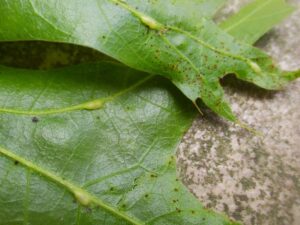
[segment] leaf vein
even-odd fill
[[[145,83],[153,77],[153,75],[150,75],[139,81],[127,88],[116,93],[111,96],[90,101],[76,105],[71,106],[62,108],[50,109],[38,111],[22,110],[18,109],[6,108],[0,108],[0,113],[20,114],[23,115],[44,115],[57,114],[69,112],[79,110],[90,110],[90,104],[93,103],[101,103],[101,106],[105,103],[113,101],[117,98],[131,91]],[[91,108],[94,109],[98,109],[101,107],[96,107],[98,108]]]
[[[50,171],[45,169],[38,165],[4,148],[0,147],[0,153],[6,157],[12,160],[17,160],[18,162],[32,171],[56,183],[65,189],[66,189],[76,197],[79,201],[82,205],[84,203],[90,204],[92,203],[113,214],[114,215],[127,221],[134,225],[143,225],[145,224],[138,219],[128,215],[124,212],[121,211],[115,207],[108,204],[104,202],[100,199],[75,184],[59,176]],[[80,197],[84,199],[80,202]],[[88,198],[88,202],[84,201]]]
[[[168,30],[169,29],[179,33],[181,33],[185,35],[199,44],[221,55],[222,55],[233,58],[238,60],[243,61],[256,73],[257,73],[257,71],[254,67],[254,65],[258,66],[255,62],[240,55],[236,55],[226,51],[220,50],[214,47],[208,43],[193,35],[191,33],[174,26],[168,26],[162,25],[159,23],[162,28],[160,31],[160,35],[164,33],[164,30]],[[132,15],[136,17],[142,22],[143,22],[143,13],[138,11],[131,6],[119,0],[109,0],[111,1],[118,4],[119,5],[126,10],[132,13]],[[185,59],[187,61],[195,68],[195,66],[186,56]],[[154,19],[148,16],[146,17],[148,17],[155,21]],[[159,36],[163,37],[163,34]],[[176,47],[172,45],[173,48]]]

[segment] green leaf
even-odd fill
[[[196,24],[201,21],[203,17],[209,18],[213,17],[218,10],[223,6],[226,0],[209,0],[211,1],[203,0],[194,0],[190,1],[182,0],[175,0],[169,1],[163,0],[147,1],[135,0],[134,3],[138,10],[145,11],[149,10],[150,11],[157,15],[162,14],[168,14],[169,19],[174,23],[183,23],[183,22],[187,25],[192,23]]]
[[[83,5],[81,1],[75,1],[71,0],[61,1],[50,0],[46,2],[31,0],[23,1],[3,1],[0,6],[0,13],[4,19],[0,21],[0,40],[16,41],[21,40],[42,40],[58,42],[65,42],[88,46],[96,49],[112,57],[133,68],[153,74],[159,74],[170,79],[182,92],[196,104],[196,99],[201,98],[207,106],[220,115],[232,121],[237,121],[223,95],[223,90],[219,82],[220,78],[229,73],[235,73],[239,78],[267,89],[279,89],[292,80],[299,76],[299,72],[282,72],[274,66],[270,58],[259,50],[250,46],[241,44],[225,33],[212,22],[205,19],[199,20],[199,23],[193,22],[188,23],[187,17],[181,18],[176,15],[180,10],[180,1],[172,1],[173,8],[170,12],[168,7],[162,7],[162,2],[157,2],[148,1],[147,8],[144,1],[134,0],[127,1],[115,0],[91,1]]]
[[[191,105],[187,103],[185,97],[180,93],[165,79],[144,74],[115,63],[90,64],[48,71],[33,71],[0,67],[0,144],[0,220],[3,225],[16,225],[23,224],[38,225],[46,223],[50,225],[64,224],[68,225],[82,224],[87,225],[104,224],[159,224],[163,225],[202,224],[212,225],[235,224],[224,217],[204,209],[196,199],[181,183],[176,176],[174,152],[184,132],[190,125],[196,113]]]
[[[220,24],[220,27],[230,34],[236,38],[245,42],[251,44],[255,43],[260,37],[288,16],[293,12],[294,12],[295,8],[286,3],[285,0],[255,0],[243,8],[236,14],[231,17]]]
[[[3,28],[0,37],[4,40],[37,39],[53,41],[62,41],[86,45],[93,47],[117,59],[130,66],[147,72],[160,74],[169,78],[194,102],[200,97],[210,107],[216,112],[230,120],[236,120],[230,108],[223,98],[223,91],[217,79],[230,72],[237,73],[239,78],[252,82],[269,89],[279,88],[290,80],[296,78],[294,74],[278,75],[279,71],[272,67],[272,63],[265,54],[248,46],[242,46],[223,33],[211,22],[202,19],[201,26],[194,30],[187,31],[175,25],[188,29],[189,25],[183,20],[181,25],[176,19],[172,25],[169,20],[171,16],[164,11],[152,11],[152,7],[142,8],[139,1],[131,1],[132,5],[116,0],[98,2],[93,1],[85,6],[78,5],[73,1],[66,1],[58,3],[49,0],[46,4],[35,1],[22,1],[22,9],[18,1],[12,3],[8,2],[2,4],[1,11],[6,19],[0,25]],[[156,21],[168,20],[169,26]],[[157,20],[152,17],[156,16]]]

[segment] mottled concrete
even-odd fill
[[[196,196],[208,207],[214,208],[245,224],[272,225],[300,225],[300,79],[290,85],[283,91],[275,93],[267,92],[246,84],[239,82],[232,78],[228,78],[224,81],[226,89],[227,96],[239,118],[256,129],[262,132],[263,136],[257,136],[229,123],[225,122],[207,110],[206,116],[197,118],[192,127],[185,136],[178,153],[179,171],[185,183]],[[264,49],[272,55],[284,69],[295,69],[300,68],[300,9],[292,17],[272,31],[258,42],[258,46]],[[227,16],[245,1],[232,1],[228,8],[222,11]],[[300,5],[300,1],[292,1]]]

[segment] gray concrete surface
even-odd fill
[[[184,182],[188,187],[206,206],[225,213],[231,217],[242,222],[246,225],[300,225],[300,79],[289,85],[284,91],[276,92],[266,92],[250,85],[241,83],[231,78],[226,78],[225,83],[227,97],[240,119],[263,133],[263,136],[256,136],[234,125],[221,120],[207,110],[206,116],[197,118],[193,125],[184,138],[178,151],[179,172]],[[291,70],[300,68],[300,8],[293,16],[277,27],[259,41],[257,45],[272,55],[283,69]],[[228,15],[234,11],[246,1],[236,1],[230,1],[227,8],[223,11],[223,15]],[[300,1],[292,1],[292,2],[300,7]]]

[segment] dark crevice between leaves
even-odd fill
[[[79,46],[72,44],[50,42],[40,41],[20,41],[18,42],[0,42],[0,64],[11,67],[31,69],[38,69],[45,70],[53,68],[57,68],[84,63],[96,62],[101,61],[109,61],[118,62],[114,59],[110,58],[110,57],[95,50],[87,47]]]
[[[253,84],[239,79],[233,74],[229,74],[220,80],[221,84],[225,89],[229,89],[233,91],[232,92],[242,95],[246,95],[256,98],[263,98],[272,99],[276,93],[280,92],[279,91],[271,90],[267,90],[257,86]]]

